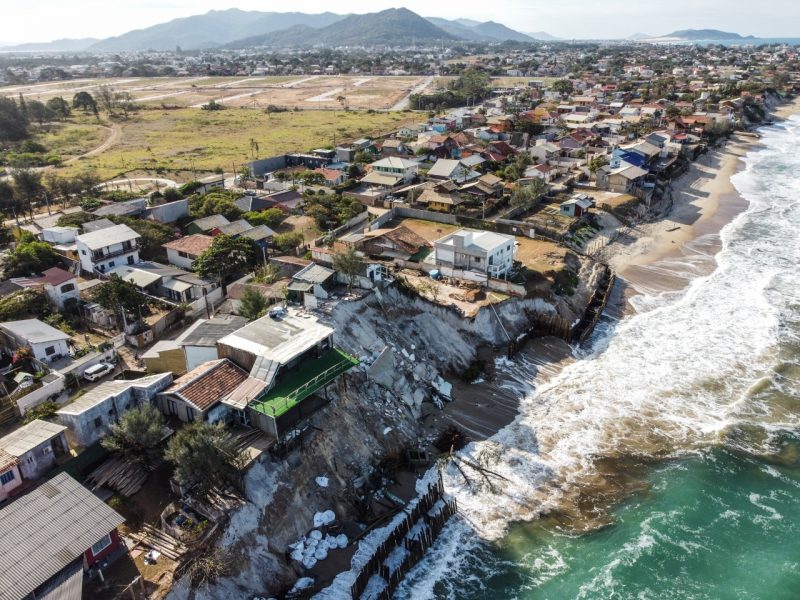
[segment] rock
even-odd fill
[[[336,538],[337,544],[339,548],[346,548],[348,543],[347,535],[343,534],[339,534]]]
[[[322,539],[323,535],[320,531],[315,529],[310,532],[309,537],[309,541],[314,540],[317,542]],[[325,514],[323,513],[316,513],[314,519],[316,522],[318,514],[320,517]]]
[[[452,388],[452,384],[444,380],[441,376],[436,376],[438,377],[431,382],[435,390],[443,397],[447,399],[451,399]]]
[[[319,476],[315,478],[315,481],[319,487],[327,488],[329,484],[329,480],[327,477],[323,476]]]

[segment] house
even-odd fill
[[[515,240],[513,236],[491,232],[461,229],[434,242],[435,261],[438,266],[474,271],[497,279],[508,273],[513,264],[513,258],[516,252]]]
[[[115,223],[110,220],[106,218],[102,218],[91,221],[86,222],[81,226],[84,233],[88,233],[115,226]]]
[[[361,180],[362,182],[372,184],[392,187],[401,183],[407,183],[411,182],[418,172],[419,164],[417,161],[396,157],[388,157],[375,162],[370,165],[371,169],[370,173]]]
[[[564,216],[573,217],[580,217],[589,212],[594,203],[592,199],[585,195],[578,194],[560,204],[560,214]]]
[[[80,297],[76,277],[71,273],[57,267],[53,267],[43,272],[41,280],[45,292],[50,299],[59,309],[63,309],[66,302],[71,299],[78,301]]]
[[[175,376],[180,376],[186,372],[186,358],[183,350],[178,344],[176,340],[160,340],[140,355],[145,365],[146,371],[153,374],[160,373],[171,373]]]
[[[275,205],[265,197],[258,196],[244,195],[233,202],[242,212],[256,212],[263,211]]]
[[[15,489],[22,485],[22,478],[19,469],[20,462],[18,458],[9,454],[0,448],[0,503],[6,501]]]
[[[286,190],[273,193],[267,196],[266,198],[272,205],[288,212],[296,210],[303,201],[303,198],[301,194],[295,190]]]
[[[163,413],[170,417],[176,417],[183,422],[202,421],[217,421],[223,416],[225,411],[215,411],[212,415],[208,414],[219,405],[222,399],[228,395],[248,378],[248,373],[229,360],[223,359],[206,362],[176,379],[170,386],[157,396],[157,402]]]
[[[347,174],[341,170],[321,167],[314,170],[314,172],[319,173],[323,176],[326,186],[331,187],[343,184],[347,179]]]
[[[56,459],[68,452],[67,439],[65,435],[65,426],[37,419],[0,438],[0,450],[19,460],[19,470],[23,480],[31,480],[40,478],[56,465]]]
[[[138,243],[140,235],[126,225],[122,224],[83,234],[75,238],[82,271],[92,274],[98,272],[103,273],[121,264],[134,264],[139,262]]]
[[[455,208],[464,202],[458,190],[458,185],[448,180],[437,184],[428,184],[420,195],[415,199],[415,203],[422,205],[433,211],[442,212],[453,212]]]
[[[209,319],[199,319],[182,333],[175,341],[177,346],[183,350],[185,365],[183,371],[191,371],[204,363],[219,359],[216,345],[218,340],[246,325],[247,318],[235,315],[219,315]]]
[[[544,182],[549,183],[556,177],[557,171],[555,167],[547,164],[536,164],[538,165],[531,166],[527,168],[524,174],[524,178],[527,179],[538,178],[543,180]]]
[[[340,251],[349,245],[368,256],[391,259],[400,258],[407,260],[425,248],[430,248],[430,244],[423,238],[404,226],[398,226],[393,228],[378,229],[360,234],[352,234],[343,237],[334,244],[334,250]]]
[[[211,247],[213,240],[212,236],[201,234],[194,234],[166,243],[161,246],[166,249],[169,263],[185,269],[192,269],[195,261],[198,257]]]
[[[381,153],[383,157],[407,155],[409,153],[407,147],[403,141],[399,139],[385,139],[381,146]]]
[[[231,223],[230,221],[222,215],[217,214],[197,219],[188,224],[185,229],[188,235],[197,234],[210,234],[215,230]]]
[[[44,363],[51,363],[69,355],[67,341],[71,336],[37,319],[22,320],[0,323],[0,345],[10,354],[22,348],[30,348],[34,358]]]
[[[450,181],[461,184],[471,181],[480,177],[481,174],[463,165],[460,160],[443,159],[439,159],[428,172],[426,176],[429,180]]]
[[[619,193],[631,193],[635,188],[640,187],[644,182],[649,172],[636,166],[623,164],[620,168],[614,169],[607,165],[597,171],[597,185],[599,189],[607,190]]]
[[[313,399],[315,394],[359,362],[333,346],[333,329],[318,322],[316,318],[290,308],[280,315],[262,317],[219,341],[220,356],[227,358],[249,371],[250,379],[246,387],[225,400],[235,420],[246,424],[251,423],[278,439],[321,406],[322,399]]]
[[[302,301],[305,306],[316,307],[316,299],[327,299],[336,282],[335,276],[336,272],[326,267],[312,263],[292,276],[292,281],[288,287],[287,299],[297,301]]]
[[[67,437],[73,446],[90,446],[109,433],[113,424],[118,423],[121,416],[131,409],[154,400],[156,394],[167,388],[172,382],[172,373],[162,373],[128,381],[107,381],[88,391],[74,401],[56,411],[59,422],[67,428]]]
[[[133,217],[141,217],[145,213],[147,206],[147,198],[139,198],[120,202],[112,202],[98,208],[91,213],[98,217],[122,216]]]
[[[0,538],[0,555],[4,564],[0,577],[0,598],[12,600],[20,599],[75,600],[81,597],[84,572],[98,570],[128,551],[116,530],[124,521],[123,517],[66,473],[61,473],[0,510],[0,521],[3,525],[3,534]]]
[[[68,245],[74,243],[79,231],[77,227],[67,227],[53,226],[55,227],[44,228],[41,233],[43,241],[56,245]]]

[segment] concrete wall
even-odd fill
[[[188,199],[179,200],[150,208],[145,212],[145,218],[157,221],[163,223],[173,223],[183,217],[188,216]]]
[[[158,358],[144,358],[144,360],[148,373],[172,373],[177,376],[186,372],[186,360],[185,355],[182,349],[178,348],[176,349],[166,350],[159,352]]]
[[[66,340],[58,340],[56,341],[46,342],[31,344],[32,351],[35,358],[45,363],[49,363],[60,358],[68,356],[69,352]],[[48,355],[46,351],[50,347],[54,348],[54,352]]]
[[[24,479],[37,479],[55,466],[55,455],[53,449],[53,444],[57,438],[61,438],[62,447],[67,450],[67,441],[64,433],[60,433],[59,435],[41,444],[23,455],[19,457],[21,474]]]
[[[178,251],[173,249],[167,249],[168,263],[174,265],[183,269],[191,270],[193,266],[194,259],[190,257],[183,257],[179,256]]]
[[[286,155],[281,155],[279,156],[271,157],[254,161],[245,165],[250,168],[251,172],[254,177],[261,177],[267,173],[286,168],[287,164],[287,159]]]
[[[183,346],[186,359],[186,370],[189,371],[206,362],[217,359],[219,358],[216,346],[212,347],[190,346]]]
[[[61,395],[65,388],[65,378],[60,372],[52,372],[56,377],[54,381],[48,383],[44,383],[41,387],[22,397],[16,400],[17,406],[21,415],[25,415],[28,410],[42,403],[50,397],[56,395]]]

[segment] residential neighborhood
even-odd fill
[[[588,384],[626,376],[613,364],[584,382],[558,381],[568,391],[550,406],[548,383],[572,365],[602,360],[618,324],[682,294],[727,242],[720,230],[744,211],[731,180],[772,129],[789,117],[800,87],[798,45],[698,43],[669,39],[575,41],[495,38],[470,20],[430,19],[431,35],[357,45],[301,42],[305,25],[270,32],[274,39],[156,50],[0,53],[0,126],[0,557],[0,600],[114,598],[392,598],[414,566],[431,557],[438,537],[458,518],[493,543],[507,534],[507,525],[548,515],[527,485],[557,472],[558,435],[540,426],[559,410],[572,411],[551,429],[567,428],[593,411]],[[662,431],[650,421],[633,434],[620,428],[647,413],[623,414],[621,396],[611,429],[632,446],[596,455],[608,471],[575,471],[616,501],[647,487],[630,472],[613,470]],[[587,509],[560,470],[549,484],[571,498],[551,511],[580,534],[610,526],[609,507]],[[109,133],[111,141],[70,158],[47,159],[44,144],[71,127],[75,139]],[[691,446],[665,426],[665,447],[642,461],[675,457]],[[168,132],[129,135],[133,128],[189,115],[193,121]],[[408,14],[383,11],[377,23],[396,30]],[[735,380],[749,361],[738,359],[719,371]],[[92,162],[115,146],[124,164]],[[175,149],[160,155],[158,137],[175,138]],[[503,446],[494,435],[513,430],[516,446]],[[212,129],[227,122],[236,143]],[[691,267],[668,270],[691,253]],[[320,34],[340,21],[319,19]],[[636,360],[659,358],[642,348]],[[518,466],[544,452],[535,467]],[[187,136],[196,147],[180,151]]]

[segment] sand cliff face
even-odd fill
[[[174,600],[269,596],[292,584],[300,575],[284,558],[285,548],[310,530],[315,512],[333,509],[340,521],[357,518],[352,483],[355,478],[368,476],[382,459],[408,448],[427,447],[435,434],[423,427],[420,417],[438,409],[451,393],[447,379],[456,378],[475,361],[478,346],[501,348],[529,330],[531,314],[558,315],[570,323],[578,320],[605,270],[586,258],[576,257],[572,266],[579,276],[574,295],[531,299],[512,299],[481,311],[471,320],[465,319],[452,308],[436,305],[393,287],[370,294],[360,300],[339,303],[321,319],[336,328],[335,344],[363,359],[363,365],[338,380],[328,391],[331,402],[309,420],[316,429],[301,450],[294,450],[284,462],[272,462],[266,457],[248,472],[245,482],[249,504],[234,514],[220,543],[237,549],[237,575],[191,591],[185,581],[179,583],[168,597]],[[329,487],[321,488],[314,479],[321,475],[329,478]]]

